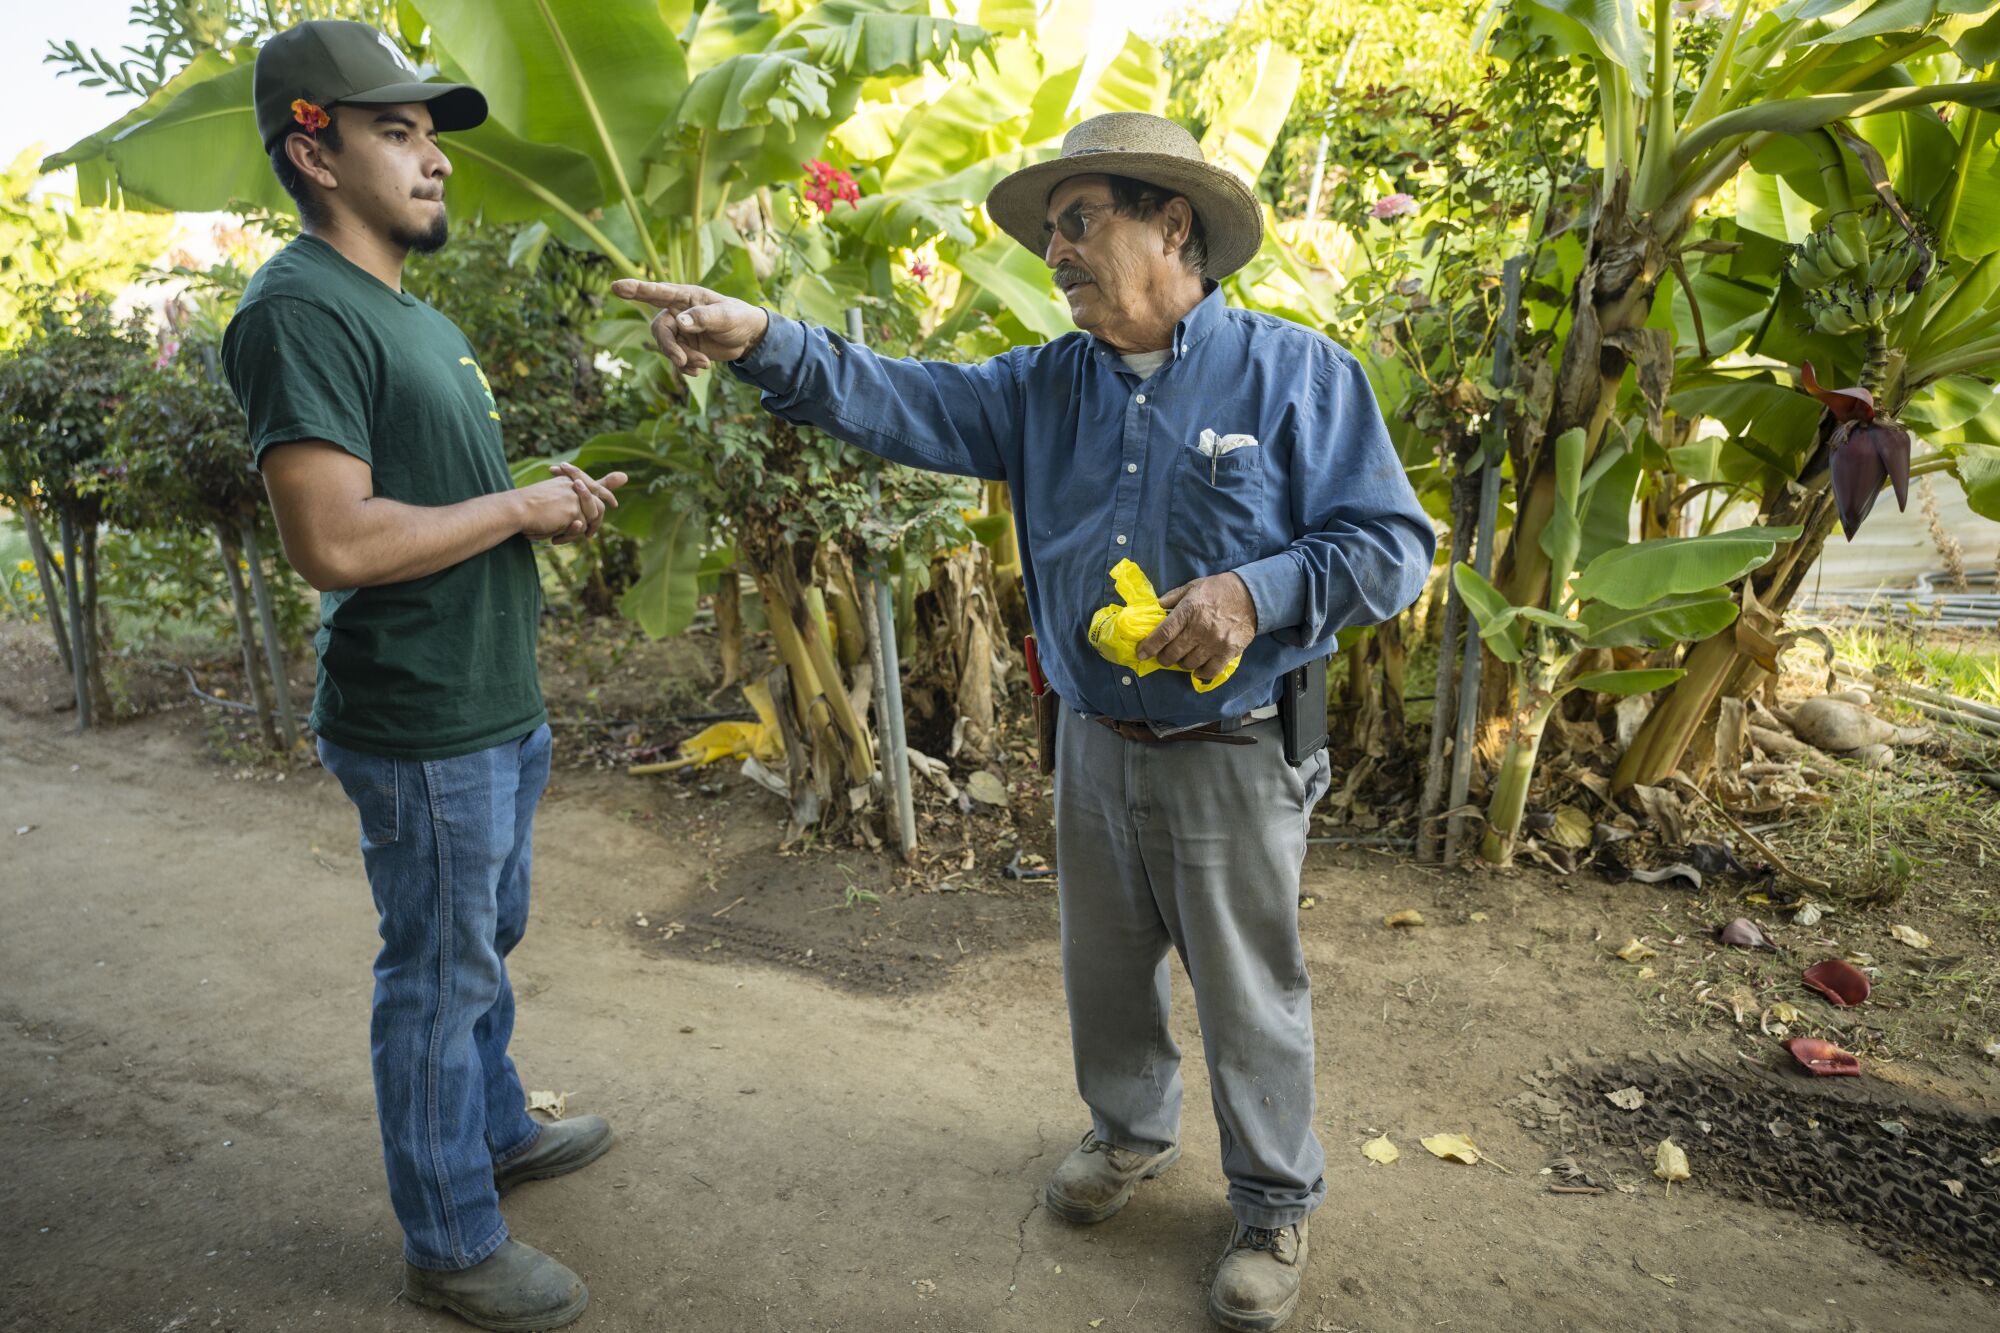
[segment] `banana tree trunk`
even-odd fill
[[[1594,458],[1617,401],[1620,383],[1633,360],[1635,341],[1647,321],[1658,284],[1669,271],[1670,238],[1663,239],[1628,211],[1629,182],[1621,177],[1604,201],[1593,228],[1588,257],[1572,291],[1572,325],[1562,349],[1549,417],[1520,488],[1516,522],[1498,567],[1496,582],[1514,605],[1545,605],[1550,565],[1539,540],[1555,506],[1554,441],[1573,427],[1585,429],[1585,467]]]
[[[1522,822],[1542,738],[1555,706],[1555,699],[1539,691],[1531,708],[1526,700],[1515,715],[1500,763],[1487,813],[1489,827],[1482,844],[1481,857],[1498,866],[1509,865]]]
[[[734,566],[721,572],[712,603],[716,621],[722,676],[719,688],[726,689],[742,678],[743,634],[740,575]]]

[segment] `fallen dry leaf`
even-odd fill
[[[559,1120],[565,1116],[567,1093],[544,1090],[536,1090],[527,1092],[527,1110],[532,1111],[542,1111],[548,1114],[552,1119]]]
[[[1426,924],[1420,912],[1414,909],[1406,909],[1387,915],[1383,919],[1383,925],[1390,927],[1420,927]]]
[[[1480,1152],[1470,1139],[1460,1135],[1450,1134],[1437,1134],[1421,1139],[1422,1145],[1430,1152],[1441,1159],[1452,1160],[1470,1165],[1480,1162]]]
[[[1089,1327],[1093,1329],[1099,1328],[1104,1322],[1104,1317],[1099,1317],[1087,1321]]]
[[[1547,833],[1549,840],[1560,846],[1574,850],[1579,850],[1590,845],[1593,833],[1593,822],[1588,814],[1575,806],[1564,805],[1555,812],[1553,822]]]
[[[1470,914],[1468,920],[1475,923],[1481,923],[1486,922],[1489,918],[1488,914],[1482,911],[1475,911]]]
[[[1656,1150],[1656,1163],[1652,1174],[1668,1183],[1669,1190],[1672,1182],[1688,1180],[1691,1175],[1688,1158],[1685,1153],[1670,1137],[1661,1141]]]
[[[1895,924],[1890,927],[1891,934],[1898,940],[1915,948],[1924,949],[1930,948],[1932,943],[1929,937],[1911,927],[1901,924]]]
[[[1954,1198],[1963,1198],[1965,1193],[1965,1183],[1960,1180],[1953,1179],[1944,1181],[1944,1187],[1951,1193]]]
[[[1650,966],[1645,966],[1640,968],[1636,975],[1640,980],[1648,980],[1656,978],[1657,974],[1656,969]]]
[[[1644,944],[1636,937],[1632,937],[1617,952],[1616,956],[1625,961],[1634,963],[1657,957],[1657,951]]]
[[[1993,1166],[2000,1165],[2000,1146],[1996,1148],[1979,1158],[1983,1166]]]
[[[1385,1133],[1363,1144],[1360,1151],[1373,1163],[1386,1165],[1397,1161],[1400,1155],[1399,1151]]]
[[[1793,1024],[1799,1022],[1802,1016],[1796,1008],[1788,1003],[1780,1001],[1773,1004],[1770,1012],[1778,1021],[1787,1024]]]
[[[1645,1093],[1636,1087],[1626,1087],[1605,1094],[1608,1101],[1621,1109],[1629,1111],[1636,1110],[1646,1103]]]

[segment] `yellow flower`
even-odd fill
[[[24,559],[17,562],[17,571],[24,573],[34,572],[35,566],[32,560]]]

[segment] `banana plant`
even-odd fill
[[[1726,585],[1769,560],[1779,543],[1796,538],[1798,531],[1755,527],[1682,538],[1657,538],[1628,544],[1627,533],[1638,459],[1622,449],[1606,452],[1585,470],[1583,430],[1574,427],[1556,441],[1556,500],[1540,538],[1555,590],[1545,605],[1517,605],[1466,562],[1453,567],[1454,584],[1472,612],[1481,642],[1508,667],[1508,734],[1489,802],[1482,857],[1502,866],[1512,859],[1545,729],[1564,698],[1580,690],[1620,696],[1646,694],[1672,685],[1685,674],[1679,667],[1583,669],[1586,661],[1620,650],[1652,650],[1719,632],[1737,619],[1739,608]]]
[[[1558,353],[1547,425],[1520,472],[1516,533],[1497,567],[1498,584],[1515,604],[1538,605],[1549,588],[1551,570],[1540,537],[1556,506],[1555,441],[1574,428],[1584,430],[1586,461],[1604,447],[1627,372],[1636,366],[1641,378],[1671,374],[1670,350],[1646,334],[1660,284],[1684,265],[1686,250],[1708,238],[1691,234],[1709,202],[1787,136],[1806,135],[1838,121],[1900,125],[1950,103],[1976,108],[2000,105],[2000,82],[1957,77],[1989,63],[2000,48],[2000,28],[1987,4],[1877,0],[1854,14],[1852,0],[1795,0],[1755,14],[1750,0],[1739,0],[1717,29],[1701,33],[1706,59],[1687,61],[1681,50],[1703,19],[1676,17],[1672,0],[1494,0],[1483,23],[1503,58],[1539,44],[1588,66],[1597,77],[1602,145],[1594,219],[1569,306],[1574,315]]]
[[[1991,114],[1973,108],[1947,125],[1915,112],[1889,133],[1841,124],[1800,136],[1789,155],[1771,154],[1762,191],[1767,199],[1789,197],[1796,209],[1754,207],[1738,215],[1747,244],[1770,254],[1768,232],[1787,232],[1794,241],[1783,285],[1748,353],[1796,368],[1797,392],[1760,370],[1710,399],[1734,437],[1724,452],[1739,455],[1738,476],[1757,476],[1762,523],[1800,528],[1802,536],[1771,563],[1744,578],[1737,598],[1748,614],[1735,628],[1692,645],[1682,661],[1688,672],[1645,721],[1614,774],[1614,787],[1656,783],[1677,766],[1719,697],[1753,689],[1760,669],[1774,672],[1782,618],[1836,526],[1851,540],[1887,483],[1904,505],[1910,477],[1936,473],[1957,477],[1976,513],[2000,519],[1994,462],[2000,459],[2000,410],[1986,380],[2000,367],[1999,231],[1978,214],[2000,202]]]

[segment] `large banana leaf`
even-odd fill
[[[655,639],[683,632],[692,621],[698,599],[701,552],[707,530],[705,517],[674,501],[668,492],[660,492],[635,502],[653,520],[642,549],[640,578],[620,597],[619,610]]]
[[[184,91],[228,71],[237,63],[249,64],[255,54],[247,50],[228,55],[205,50],[145,99],[109,125],[44,160],[39,169],[45,173],[73,166],[77,173],[77,200],[80,205],[102,206],[163,207],[120,181],[116,167],[107,154],[108,147],[122,134],[157,118]]]
[[[1010,238],[1000,235],[971,250],[959,253],[953,262],[963,273],[996,298],[1004,308],[1033,333],[1049,340],[1075,330],[1065,307],[1059,305],[1046,264]]]
[[[481,217],[490,222],[518,222],[546,218],[555,207],[586,214],[603,202],[603,190],[595,166],[588,157],[568,147],[523,141],[494,119],[472,130],[453,133],[442,144],[454,168],[446,186],[448,203],[456,215]]]
[[[623,194],[640,179],[642,154],[654,141],[688,84],[682,48],[662,17],[657,0],[410,0],[430,25],[432,44],[444,63],[481,89],[495,118],[524,139],[574,148],[587,154],[600,170],[607,194]]]
[[[114,136],[102,130],[46,164],[83,163],[100,156],[105,166],[99,180],[114,182],[119,191],[165,209],[199,211],[238,207],[286,210],[291,202],[277,182],[259,142],[251,90],[253,67],[248,63],[218,67],[211,64],[208,78],[173,81],[178,91],[151,115],[135,121],[136,111],[117,123],[125,127]]]
[[[1577,579],[1573,588],[1579,601],[1600,601],[1621,609],[1641,609],[1669,598],[1705,592],[1722,587],[1767,562],[1779,542],[1797,539],[1800,528],[1752,527],[1687,538],[1660,538],[1616,549],[1597,557]]]
[[[1726,588],[1679,597],[1638,609],[1620,609],[1602,601],[1588,603],[1579,611],[1578,620],[1587,647],[1654,647],[1677,642],[1697,642],[1727,627],[1736,619],[1739,607]]]
[[[782,47],[798,44],[820,65],[867,77],[914,74],[927,65],[940,65],[953,54],[966,57],[989,42],[988,34],[977,25],[930,16],[928,0],[825,0],[782,29],[775,44]]]
[[[1965,491],[1969,507],[1977,514],[2000,522],[2000,447],[1975,444],[1960,445],[1954,452],[1953,468]]]
[[[1303,69],[1301,60],[1283,47],[1267,40],[1250,53],[1244,70],[1201,143],[1208,162],[1230,169],[1250,186],[1255,184],[1289,116]]]
[[[1521,610],[1509,603],[1504,595],[1468,563],[1460,562],[1452,568],[1453,584],[1472,613],[1479,637],[1499,659],[1510,664],[1520,662],[1526,646],[1525,632],[1519,622]]]

